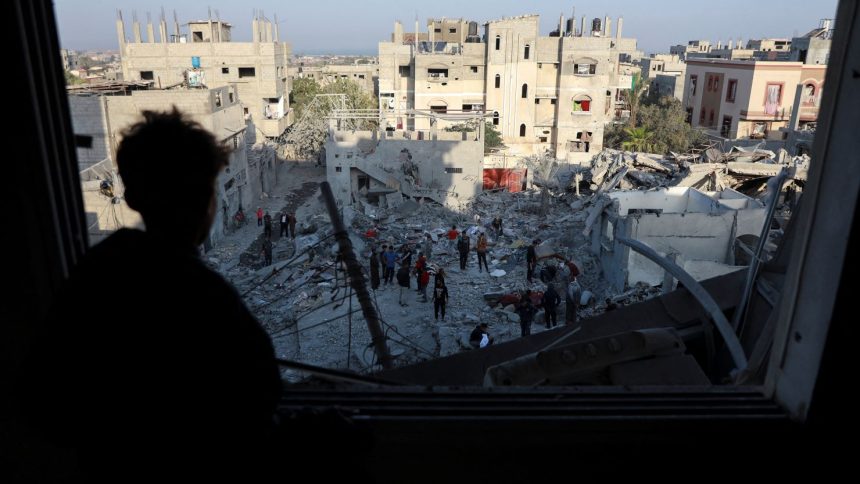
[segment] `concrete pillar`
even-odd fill
[[[794,102],[792,108],[791,116],[789,124],[789,130],[797,130],[799,123],[799,115],[800,113],[803,89],[803,83],[797,84],[796,89]]]
[[[620,40],[622,37],[623,17],[619,17],[617,21],[616,35],[616,39]]]
[[[606,37],[611,37],[611,19],[609,16],[605,16],[603,36]]]
[[[270,21],[266,21],[265,26],[266,27],[265,32],[266,38],[266,42],[272,42],[273,40],[273,33],[272,24]]]
[[[563,36],[565,34],[563,28],[564,30],[564,18],[563,14],[560,14],[558,28],[559,36]]]
[[[395,44],[402,44],[403,40],[403,29],[402,25],[400,21],[395,21],[394,28],[394,38],[392,39]]]
[[[123,56],[124,54],[124,47],[126,43],[125,32],[124,27],[124,23],[120,9],[117,12],[116,28],[118,39],[118,43],[120,50],[120,55]]]
[[[214,42],[214,32],[212,28],[212,22],[211,7],[208,12],[208,25],[210,36],[209,41],[210,43]]]
[[[147,14],[147,42],[149,43],[153,43],[155,42],[154,35],[154,31],[151,19],[151,15],[148,11]]]
[[[733,48],[733,40],[731,39],[728,40],[727,49],[732,50]]]
[[[133,34],[135,43],[141,43],[141,31],[139,22],[137,18],[136,12],[133,12]]]
[[[276,42],[280,42],[279,28],[279,24],[278,19],[276,13],[274,16],[274,37],[275,35],[274,41]]]
[[[180,34],[181,36],[180,29],[180,28],[177,15],[175,10],[173,11],[174,17],[174,28],[175,42],[179,43]]]
[[[585,36],[586,28],[586,18],[584,14],[581,19],[581,24],[580,33],[580,37]]]
[[[662,285],[661,294],[666,294],[674,290],[675,280],[671,273],[665,270]],[[674,263],[677,263],[678,257],[678,253],[673,252],[666,255],[667,259]]]

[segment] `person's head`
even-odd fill
[[[229,151],[198,123],[185,118],[176,108],[169,112],[143,111],[144,119],[125,130],[117,152],[117,163],[125,188],[125,196],[128,206],[142,214],[148,233],[167,235],[179,242],[199,245],[204,241],[212,224],[216,210],[215,181],[220,171],[227,166]]]
[[[456,225],[452,225],[452,230],[456,230]]]
[[[428,240],[432,240],[432,238],[430,234],[426,234],[426,239]]]
[[[479,324],[479,328],[483,331],[487,331],[488,329],[488,323],[484,322],[482,322]]]

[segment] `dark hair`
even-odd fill
[[[186,225],[206,215],[215,189],[214,182],[219,173],[228,163],[229,151],[208,131],[198,123],[187,118],[174,107],[170,112],[142,111],[143,121],[134,124],[122,133],[122,140],[117,151],[117,165],[125,187],[127,201],[146,218],[173,225],[184,220]]]

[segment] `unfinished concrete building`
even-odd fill
[[[649,57],[640,59],[641,71],[643,79],[652,79],[659,74],[679,72],[683,73],[685,69],[685,64],[677,54],[651,54]]]
[[[392,127],[425,130],[436,119],[429,117],[426,125],[410,126],[407,114],[412,110],[429,113],[484,112],[500,130],[510,154],[524,156],[551,152],[559,159],[574,162],[586,161],[602,147],[603,127],[623,110],[620,92],[632,87],[632,75],[622,73],[619,60],[636,54],[636,40],[621,37],[622,18],[618,20],[618,29],[613,37],[610,18],[594,19],[586,25],[585,16],[577,30],[574,18],[560,18],[558,29],[547,36],[540,36],[538,15],[527,15],[491,21],[485,24],[484,37],[479,36],[477,22],[456,21],[457,26],[447,27],[439,21],[430,21],[426,43],[421,35],[403,33],[401,24],[396,24],[392,42],[382,42],[379,46],[380,72],[380,105],[383,121]],[[436,34],[443,35],[444,40],[436,40]]]
[[[315,81],[321,86],[325,86],[342,79],[349,80],[358,84],[365,93],[376,98],[378,93],[379,67],[378,63],[357,63],[348,65],[334,64],[329,64],[321,66],[290,66],[288,70],[291,80],[300,79],[311,79]]]
[[[796,37],[792,39],[790,51],[789,60],[809,64],[825,65],[828,63],[833,33],[833,19],[822,19],[819,24],[818,28],[814,29],[801,37]]]
[[[124,130],[142,119],[140,113],[145,110],[163,111],[174,106],[213,134],[222,143],[231,149],[229,164],[220,174],[216,183],[218,209],[208,240],[204,243],[207,249],[228,230],[232,216],[241,208],[247,210],[274,184],[275,154],[272,148],[256,142],[254,133],[247,132],[242,106],[232,86],[208,89],[196,88],[176,88],[168,90],[116,90],[112,93],[76,90],[68,96],[75,134],[91,137],[93,142],[92,148],[79,148],[79,152],[84,151],[81,167],[82,171],[98,167],[115,166],[115,154]],[[170,183],[170,166],[164,166],[164,183]],[[116,185],[116,196],[121,197],[121,191],[114,174],[112,182]],[[109,163],[91,161],[98,156],[103,156]]]
[[[652,261],[620,242],[621,238],[632,239],[644,243],[662,255],[670,258],[697,280],[704,280],[741,269],[744,264],[735,259],[735,251],[739,246],[738,240],[749,240],[749,236],[758,237],[765,219],[765,208],[762,203],[730,189],[719,192],[702,192],[694,188],[675,187],[650,191],[621,191],[609,193],[613,204],[600,215],[599,229],[591,231],[591,251],[600,258],[604,277],[619,293],[641,281],[652,286],[663,284],[665,271]]]
[[[451,132],[434,129],[428,137],[418,136],[419,132],[408,130],[355,131],[338,129],[334,123],[325,144],[327,179],[339,205],[357,207],[367,214],[373,214],[374,207],[395,208],[407,200],[422,201],[431,200],[453,209],[457,209],[471,201],[481,190],[483,165],[483,126],[477,123],[474,132]],[[467,123],[469,118],[461,117]]]
[[[704,54],[710,52],[711,48],[711,42],[707,40],[691,40],[686,45],[678,44],[670,47],[670,54],[679,56],[680,60],[685,61],[690,54]]]
[[[183,31],[175,15],[172,30],[168,31],[168,24],[163,13],[158,25],[159,36],[157,43],[152,23],[148,21],[146,41],[141,35],[140,25],[135,16],[132,26],[133,40],[127,40],[124,23],[120,13],[116,25],[121,58],[123,79],[146,81],[159,88],[183,84],[212,87],[230,86],[241,97],[245,115],[266,138],[275,138],[282,135],[294,118],[289,108],[290,83],[287,71],[290,46],[281,41],[278,24],[258,15],[252,21],[251,42],[233,42],[230,23],[211,19],[189,22]]]

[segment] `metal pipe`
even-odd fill
[[[768,192],[768,199],[767,212],[757,246],[748,267],[747,276],[742,296],[734,313],[732,323],[733,330],[738,334],[741,330],[740,326],[742,322],[748,301],[751,296],[753,286],[759,267],[761,254],[764,248],[770,228],[771,222],[782,186],[788,176],[787,170],[784,166],[777,175],[773,177],[767,182]]]
[[[747,368],[748,362],[738,338],[719,306],[705,289],[691,276],[685,270],[669,260],[661,256],[655,251],[641,242],[623,237],[616,236],[616,240],[648,258],[670,273],[684,285],[710,316],[721,335],[728,349],[738,371],[742,371]]]
[[[387,347],[377,312],[366,286],[363,271],[357,260],[350,240],[342,219],[335,202],[331,188],[328,182],[322,182],[320,186],[324,202],[328,211],[334,230],[334,235],[339,245],[341,254],[347,267],[347,272],[350,278],[352,287],[356,294],[368,327],[376,353],[384,369],[389,369],[393,367],[392,359]]]

